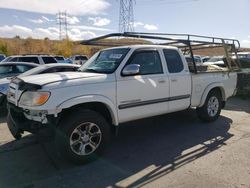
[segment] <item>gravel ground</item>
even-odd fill
[[[89,164],[82,166],[77,166],[70,164],[65,161],[58,155],[52,142],[27,134],[21,141],[14,141],[9,132],[4,118],[0,119],[0,188],[19,187],[29,188],[36,187],[77,187],[81,188],[98,187],[160,187],[164,188],[169,187],[212,187],[210,188],[219,187],[245,187],[250,188],[250,101],[233,98],[228,101],[226,109],[222,111],[222,115],[216,122],[207,124],[202,123],[198,120],[194,110],[191,110],[148,119],[122,125],[118,137],[114,138],[112,143],[103,158]]]

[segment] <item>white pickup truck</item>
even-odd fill
[[[202,121],[209,122],[214,121],[219,117],[221,110],[225,105],[226,100],[235,93],[237,74],[234,72],[224,71],[208,73],[190,73],[185,57],[179,49],[175,47],[169,47],[157,45],[134,45],[132,46],[118,47],[106,49],[97,53],[80,68],[79,72],[73,73],[68,72],[38,75],[23,77],[20,79],[14,79],[10,84],[8,96],[9,107],[8,124],[10,130],[14,137],[20,138],[23,131],[34,133],[44,128],[50,128],[54,130],[55,134],[55,142],[61,154],[73,162],[82,163],[87,161],[94,156],[100,155],[109,141],[112,133],[113,128],[117,127],[122,123],[153,116],[175,112],[191,108],[196,108],[198,116]]]

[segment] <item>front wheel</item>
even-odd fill
[[[197,107],[197,112],[198,116],[202,121],[207,122],[211,122],[217,120],[221,112],[222,104],[222,98],[221,93],[215,90],[211,90],[213,91],[210,91],[205,102],[205,103],[202,107],[198,108]]]
[[[61,155],[67,159],[73,162],[78,164],[82,164],[90,161],[100,156],[109,142],[110,138],[110,126],[102,116],[96,112],[88,110],[80,110],[76,111],[63,119],[60,123],[58,129],[56,133],[55,141]]]

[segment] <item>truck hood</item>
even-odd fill
[[[19,79],[20,79],[26,83],[43,86],[46,85],[59,82],[64,82],[73,80],[88,79],[93,79],[95,80],[99,78],[102,80],[108,75],[104,74],[78,72],[59,72],[61,73],[56,73],[44,74],[27,76],[23,77],[19,77]]]

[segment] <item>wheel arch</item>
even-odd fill
[[[57,107],[57,111],[60,112],[60,116],[62,117],[66,114],[78,109],[81,108],[92,110],[97,112],[101,114],[110,124],[118,126],[117,125],[119,124],[115,106],[112,102],[111,100],[104,96],[92,95],[90,96],[83,96],[70,99],[62,103]]]
[[[220,92],[222,99],[223,103],[225,102],[226,98],[225,90],[224,89],[224,85],[221,83],[214,83],[212,84],[211,84],[208,86],[207,87],[203,93],[200,104],[198,107],[202,107],[205,103],[206,99],[208,95],[212,90],[216,90],[216,91]]]

